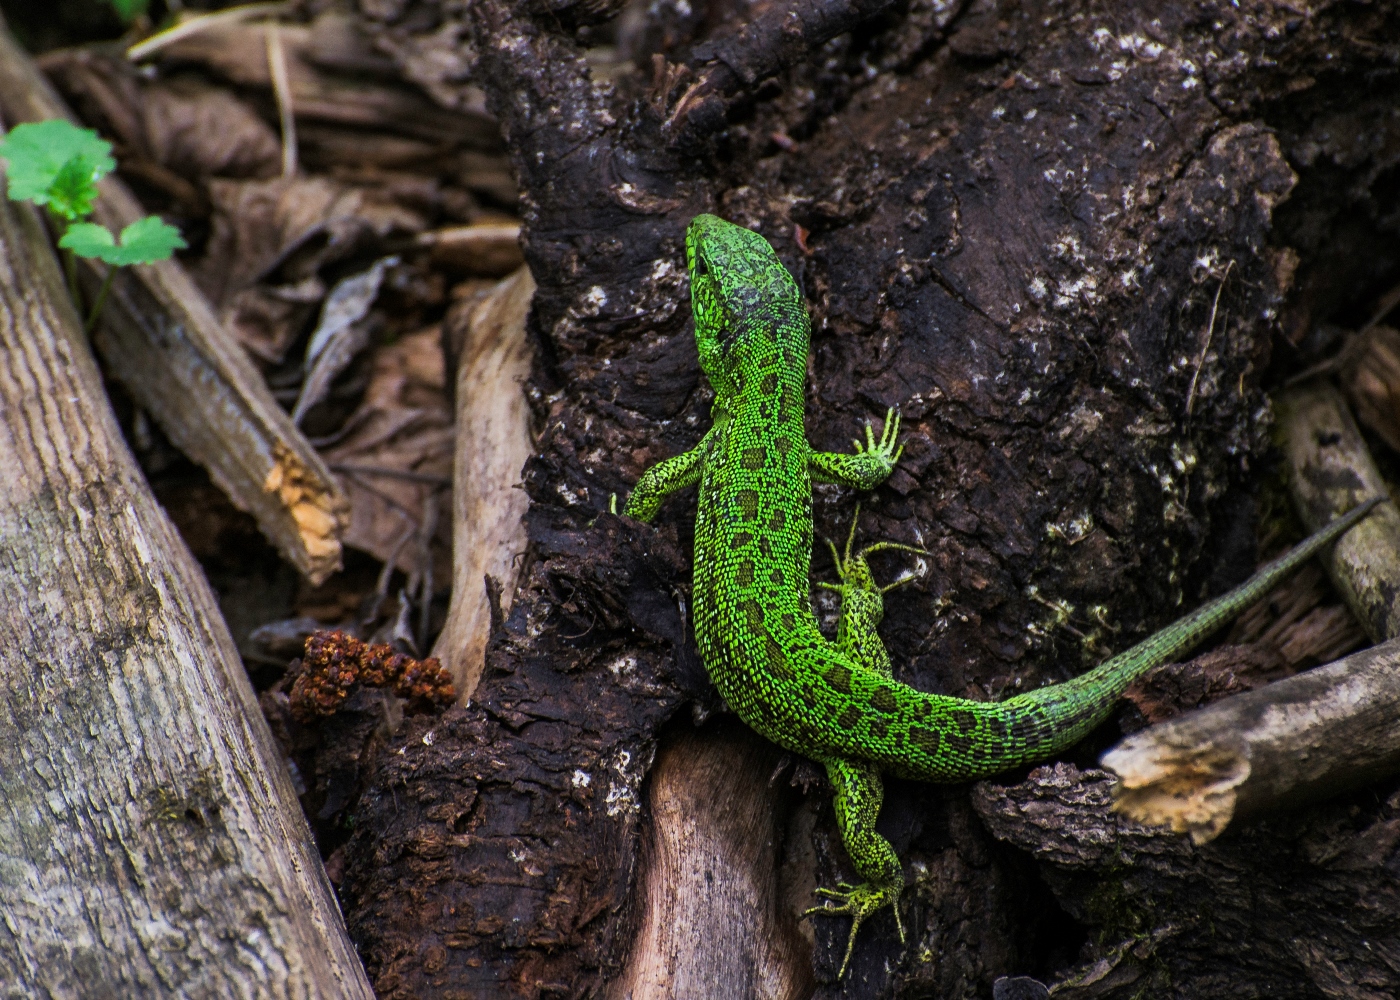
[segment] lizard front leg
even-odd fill
[[[682,454],[665,460],[647,469],[639,479],[622,513],[641,521],[650,522],[667,496],[699,481],[702,475],[707,442],[703,440],[700,445]],[[615,496],[611,505],[615,513]]]
[[[868,422],[865,428],[866,440],[864,444],[858,439],[854,441],[856,453],[812,452],[809,456],[809,471],[814,481],[841,484],[864,490],[874,489],[891,474],[903,450],[902,446],[896,447],[900,418],[892,408],[887,413],[881,436],[876,440],[872,427]]]

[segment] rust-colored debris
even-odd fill
[[[436,658],[418,659],[396,652],[387,644],[368,644],[339,630],[321,630],[307,638],[303,658],[289,697],[291,710],[297,721],[308,722],[316,717],[334,714],[356,686],[391,687],[395,694],[408,700],[411,707],[424,708],[429,706],[450,704],[456,696],[451,677]]]

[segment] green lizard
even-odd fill
[[[1099,725],[1135,677],[1178,656],[1276,586],[1288,574],[1358,521],[1380,498],[1364,503],[1234,589],[1139,644],[1075,679],[993,703],[930,694],[896,681],[876,628],[883,615],[883,593],[910,578],[882,587],[875,583],[865,557],[882,549],[920,550],[884,541],[854,555],[832,549],[840,579],[841,604],[835,642],[823,637],[812,609],[809,575],[813,533],[811,485],[814,480],[871,490],[890,475],[903,449],[896,447],[899,419],[891,410],[878,440],[869,424],[853,455],[812,451],[804,432],[804,389],[810,324],[800,290],[764,237],[710,215],[698,215],[687,228],[686,249],[699,362],[715,393],[712,427],[694,449],[649,468],[640,479],[623,513],[650,522],[666,495],[700,484],[695,530],[693,607],[695,637],[708,673],[729,706],[750,726],[780,746],[823,762],[833,790],[836,817],[850,860],[865,882],[816,891],[828,901],[806,913],[847,914],[854,918],[839,976],[844,974],[860,924],[880,908],[897,903],[905,879],[894,848],[875,830],[884,773],[942,783],[988,776],[1072,745]],[[896,927],[905,935],[895,904]]]

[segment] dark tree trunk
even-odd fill
[[[1066,764],[1000,792],[891,782],[882,822],[910,872],[902,948],[887,914],[862,931],[848,978],[834,981],[847,921],[797,922],[811,886],[850,876],[823,785],[807,765],[753,752],[732,768],[730,795],[692,796],[700,837],[667,839],[658,801],[677,802],[687,747],[693,747],[693,789],[707,788],[735,727],[703,718],[719,708],[687,633],[692,498],[671,502],[654,528],[605,513],[647,465],[695,444],[708,425],[709,396],[695,363],[681,245],[686,221],[705,210],[762,230],[804,286],[815,319],[807,420],[813,446],[842,449],[862,423],[900,407],[909,444],[896,475],[863,502],[860,537],[914,542],[934,551],[928,575],[890,597],[883,631],[900,677],[926,690],[983,698],[1068,678],[1244,575],[1255,563],[1255,501],[1249,473],[1267,449],[1266,366],[1305,361],[1315,326],[1395,276],[1396,53],[1396,4],[993,2],[651,4],[623,35],[642,71],[592,80],[583,52],[608,4],[477,0],[465,11],[426,2],[376,5],[379,29],[402,55],[456,28],[475,45],[477,73],[508,138],[524,196],[526,257],[536,281],[532,397],[541,437],[527,468],[529,556],[509,617],[496,629],[473,704],[409,726],[374,764],[341,884],[348,921],[382,997],[667,995],[645,969],[714,969],[704,996],[986,997],[1001,974],[1082,980],[1104,960],[1118,978],[1070,995],[1255,996],[1254,966],[1196,946],[1201,930],[1179,934],[1178,906],[1209,903],[1215,879],[1309,870],[1267,900],[1295,923],[1342,904],[1362,876],[1324,877],[1330,821],[1351,822],[1345,802],[1197,850],[1172,836],[1134,832],[1129,846],[1170,869],[1112,896],[1114,852],[1055,861],[1056,817],[1079,809],[1105,830],[1106,785]],[[1392,995],[1399,902],[1376,888],[1360,930],[1376,953],[1342,969],[1324,948],[1270,973],[1289,997]],[[670,865],[717,873],[708,911],[690,899],[694,877],[657,900],[657,844],[721,844],[735,829],[774,830],[775,846],[710,864],[702,852]],[[1389,807],[1356,798],[1368,862],[1390,858]],[[844,532],[856,497],[824,486],[816,493],[819,532]],[[1019,828],[1002,817],[1010,801],[1047,801],[1052,819]],[[755,898],[772,912],[749,921],[756,943],[742,952],[728,933]],[[672,935],[653,933],[658,904],[692,922]],[[647,784],[660,747],[666,795]],[[1248,907],[1232,900],[1240,937],[1249,940]],[[1070,758],[1086,764],[1114,733]]]

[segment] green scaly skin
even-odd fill
[[[898,856],[876,829],[884,773],[942,783],[983,777],[1050,755],[1077,742],[1104,720],[1124,690],[1144,672],[1174,659],[1254,602],[1362,517],[1379,499],[1360,506],[1229,592],[1127,651],[1070,681],[991,703],[925,693],[895,680],[876,628],[882,617],[884,590],[875,583],[865,557],[880,548],[911,548],[882,542],[855,555],[833,551],[840,576],[841,607],[835,642],[823,637],[812,609],[809,575],[813,535],[811,488],[813,480],[871,490],[887,478],[898,459],[898,417],[890,413],[878,440],[868,425],[853,454],[813,452],[804,435],[804,393],[810,325],[800,290],[761,235],[704,214],[687,228],[686,251],[700,364],[715,392],[712,427],[696,448],[646,470],[623,512],[649,522],[666,496],[689,485],[700,484],[695,534],[693,604],[696,641],[709,675],[730,707],[751,727],[780,746],[823,762],[833,788],[836,815],[847,852],[864,883],[816,891],[830,902],[807,913],[850,914],[853,921],[840,974],[845,971],[859,925],[873,913],[896,902],[905,881]]]

